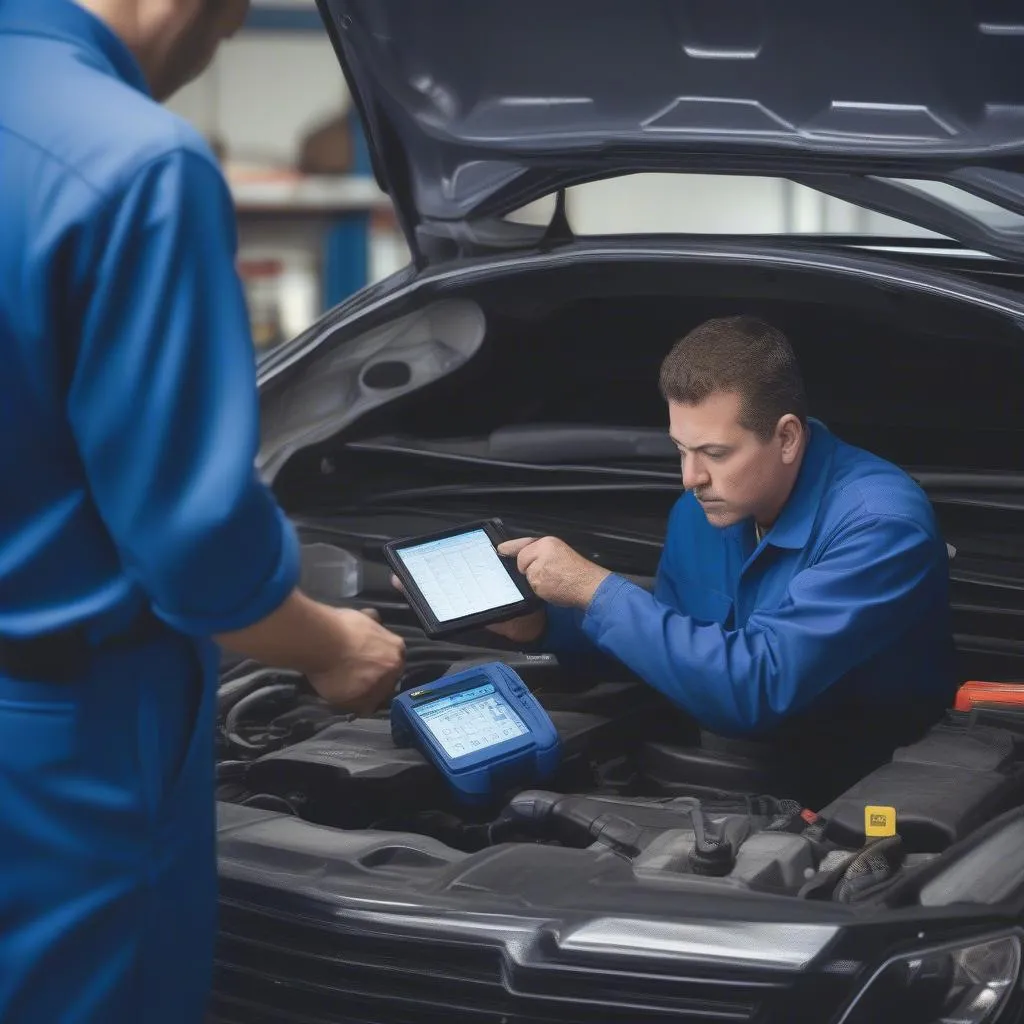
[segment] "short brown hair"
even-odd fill
[[[734,316],[709,320],[696,327],[675,344],[662,363],[659,384],[662,395],[666,401],[698,405],[716,392],[737,393],[741,400],[741,425],[764,439],[770,438],[781,416],[793,414],[806,424],[807,412],[803,379],[791,344],[781,331],[762,320],[749,316]]]

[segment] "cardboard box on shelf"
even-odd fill
[[[319,312],[319,286],[317,269],[311,253],[282,247],[275,250],[241,250],[237,267],[245,289],[254,346],[263,352],[301,333],[315,320]]]

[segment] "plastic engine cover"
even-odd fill
[[[873,771],[822,811],[829,824],[828,836],[845,845],[857,846],[864,841],[864,812],[867,805],[891,806],[896,810],[896,828],[908,853],[938,853],[1006,808],[1024,793],[1024,770],[1018,738],[1008,730],[966,723],[954,716],[931,729],[919,742],[897,750],[891,762]]]
[[[261,757],[248,765],[246,784],[251,791],[298,798],[315,808],[315,818],[341,817],[349,827],[366,827],[366,823],[388,814],[449,806],[449,795],[442,774],[414,748],[396,748],[392,739],[390,724],[387,719],[367,718],[332,725],[311,738]],[[549,713],[561,739],[563,751],[562,774],[581,773],[590,761],[616,757],[627,742],[614,720],[577,712],[557,711]]]
[[[301,799],[315,805],[333,805],[356,825],[384,809],[415,808],[436,803],[442,794],[443,780],[417,750],[395,748],[388,720],[358,719],[352,722],[332,725],[310,739],[261,757],[249,766],[246,781],[250,790],[287,797],[298,795]]]
[[[734,866],[726,877],[728,882],[760,891],[792,893],[798,890],[816,869],[815,854],[809,841],[801,836],[782,832],[760,831],[749,836],[739,847]],[[695,842],[694,831],[687,829],[665,832],[652,842],[634,862],[634,873],[639,877],[655,877],[659,875],[690,872],[690,858]],[[723,819],[713,818],[717,825]]]

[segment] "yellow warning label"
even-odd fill
[[[884,837],[896,835],[896,811],[894,807],[884,806],[865,806],[865,835],[869,837]]]

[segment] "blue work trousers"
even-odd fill
[[[216,913],[213,776],[214,667],[211,653],[180,636],[166,635],[138,648],[103,652],[74,683],[35,683],[0,677],[0,1020],[5,1024],[199,1024],[203,1018],[211,975]]]

